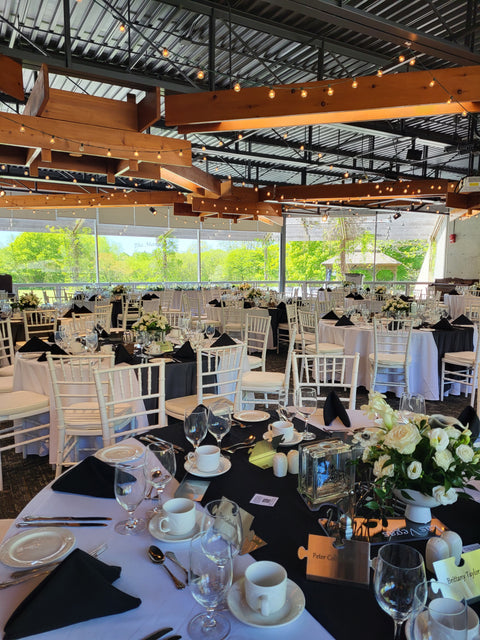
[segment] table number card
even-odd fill
[[[459,566],[455,565],[455,559],[451,557],[444,560],[440,560],[433,563],[437,579],[442,582],[447,583],[451,588],[455,590],[459,598],[466,598],[470,603],[480,599],[480,549],[479,549],[462,554]]]

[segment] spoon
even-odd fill
[[[167,572],[170,576],[174,583],[177,589],[184,589],[186,585],[175,577],[174,575],[168,568],[164,563],[165,561],[165,556],[163,552],[155,545],[151,545],[148,550],[148,555],[151,561],[156,564],[160,564]]]
[[[182,565],[176,556],[174,552],[168,550],[165,554],[167,558],[171,560],[173,562],[185,572],[188,582],[188,572],[186,568]]]
[[[255,435],[251,434],[244,440],[246,441],[241,442],[228,446],[222,448],[222,451],[225,451],[237,448],[238,447],[242,447],[251,444],[256,441]]]

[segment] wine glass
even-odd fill
[[[243,541],[243,531],[240,508],[236,503],[225,498],[221,498],[210,502],[205,506],[202,523],[202,530],[204,534],[202,541],[202,545],[205,553],[218,564],[225,564],[229,559],[238,555],[242,547]]]
[[[413,607],[415,588],[425,580],[425,569],[423,559],[419,552],[405,544],[389,543],[380,548],[378,555],[374,578],[374,590],[377,601],[381,608],[393,618],[394,624],[394,640],[400,640],[402,624],[411,614]]]
[[[232,559],[228,558],[225,563],[220,565],[213,560],[204,552],[203,543],[204,532],[201,532],[192,538],[190,545],[190,558],[189,577],[188,581],[192,595],[199,604],[206,608],[206,613],[200,613],[190,620],[188,627],[189,636],[194,640],[222,640],[227,637],[230,631],[230,623],[226,617],[214,610],[225,597],[232,583]]]
[[[149,517],[161,512],[162,508],[162,494],[166,486],[176,474],[176,460],[173,445],[165,441],[166,442],[150,443],[147,448],[145,467],[144,468],[146,481],[156,490],[157,496],[156,504],[147,514]]]
[[[296,406],[297,413],[298,413],[304,418],[305,426],[302,436],[302,440],[308,441],[316,438],[315,434],[309,431],[309,418],[316,411],[318,402],[316,390],[310,387],[301,387],[298,391]]]
[[[425,414],[426,410],[425,402],[425,398],[420,394],[403,393],[400,400],[399,407],[399,411],[404,421],[407,422],[409,418],[413,417],[414,414]]]
[[[218,446],[221,448],[221,444],[222,438],[231,430],[231,419],[232,405],[226,400],[221,399],[215,402],[210,405],[208,411],[208,431],[216,438]]]
[[[130,535],[139,533],[145,530],[146,526],[144,519],[134,518],[134,512],[144,499],[145,495],[145,476],[144,472],[145,456],[141,456],[143,457],[128,463],[117,464],[115,467],[114,491],[117,502],[128,512],[129,519],[118,522],[115,526],[115,531],[123,535]]]
[[[421,583],[415,588],[412,612],[407,622],[407,636],[412,640],[467,640],[469,631],[468,608],[464,600],[460,600],[451,585],[433,580]]]
[[[184,433],[186,438],[193,446],[195,450],[204,439],[207,433],[207,411],[206,407],[198,407],[191,411],[185,411],[184,418]]]
[[[54,341],[56,345],[60,348],[64,350],[66,350],[66,333],[63,329],[54,332]]]
[[[85,344],[87,349],[90,353],[94,353],[96,350],[98,346],[98,336],[97,332],[93,331],[94,332],[88,333],[86,334],[85,339]]]
[[[294,394],[284,390],[279,393],[278,403],[276,409],[277,414],[280,420],[292,422],[297,414],[297,408],[295,407],[295,403]]]
[[[215,334],[215,328],[213,325],[209,324],[207,324],[205,330],[205,332],[207,339],[212,340]]]

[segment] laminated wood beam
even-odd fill
[[[24,94],[22,72],[22,65],[14,60],[4,55],[0,55],[0,91],[20,101],[24,101]]]
[[[213,198],[220,197],[223,191],[228,191],[228,186],[222,187],[222,181],[194,166],[188,167],[178,167],[162,165],[160,172],[162,179],[173,182],[179,186],[186,188],[193,192]]]
[[[220,216],[230,214],[237,216],[246,214],[253,215],[259,215],[277,217],[282,215],[281,210],[281,205],[277,204],[230,199],[225,199],[221,198],[216,200],[205,198],[193,197],[191,203],[193,212],[215,214]]]
[[[33,209],[37,210],[54,208],[59,209],[66,209],[90,207],[121,207],[163,205],[172,205],[177,202],[184,203],[184,197],[176,191],[157,191],[159,192],[83,193],[76,194],[22,195],[6,196],[0,200],[0,205],[15,209]]]
[[[480,112],[480,66],[470,66],[444,69],[361,77],[357,78],[359,88],[353,89],[350,80],[331,80],[274,86],[275,99],[268,98],[270,87],[254,87],[242,89],[239,93],[232,90],[206,92],[186,95],[180,94],[165,96],[166,126],[177,126],[180,133],[210,131],[214,132],[287,126],[300,126],[327,123],[338,123],[418,117],[460,113],[464,110],[474,113]],[[307,97],[301,98],[301,89],[307,90]],[[334,95],[327,95],[330,87]]]

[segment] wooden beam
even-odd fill
[[[52,159],[52,153],[51,149],[41,149],[41,160],[42,164],[45,163],[51,163]]]
[[[14,60],[4,55],[0,55],[0,91],[20,101],[24,101],[24,95],[22,71],[22,65]]]
[[[128,131],[121,131],[110,128],[69,122],[0,112],[0,143],[14,146],[50,148],[61,152],[125,159],[134,158],[138,161],[159,164],[158,153],[161,153],[162,162],[173,165],[191,166],[191,143],[184,140]]]
[[[42,64],[38,75],[24,109],[23,115],[28,116],[41,116],[49,98],[49,89],[48,68],[46,64]]]
[[[188,167],[178,167],[161,165],[161,175],[162,179],[169,181],[186,188],[194,192],[203,192],[199,194],[214,198],[221,196],[222,188],[222,182],[213,176],[194,166]]]
[[[31,148],[27,150],[27,154],[26,159],[24,165],[28,167],[30,167],[31,163],[35,160],[40,153],[41,149],[37,147],[38,148]],[[2,151],[3,147],[0,147],[0,157],[2,157]]]
[[[21,195],[7,196],[1,201],[2,205],[14,209],[66,209],[92,207],[113,207],[152,206],[172,205],[177,202],[184,203],[184,197],[177,192],[173,191],[145,192],[126,192],[83,194],[45,195]]]
[[[160,87],[155,87],[155,88],[148,90],[145,97],[137,106],[137,131],[143,131],[157,122],[161,118],[160,103]]]
[[[261,202],[242,201],[222,198],[216,200],[204,198],[194,197],[192,200],[192,210],[198,212],[215,214],[221,216],[226,214],[237,215],[243,215],[248,214],[270,216],[281,216],[281,205]]]
[[[451,192],[447,194],[446,202],[446,206],[451,208],[462,209],[480,209],[480,192],[464,193],[455,193]]]
[[[22,180],[17,178],[16,180],[3,178],[0,180],[0,184],[5,188],[14,190],[18,189],[23,191],[32,190],[37,194],[42,193],[60,192],[61,193],[98,193],[98,188],[94,187],[84,186],[68,183],[42,182],[33,181],[26,178]],[[104,184],[101,188],[107,188]]]
[[[352,88],[350,79],[313,82],[274,86],[275,99],[268,98],[270,87],[255,87],[242,89],[239,93],[231,90],[165,96],[166,126],[178,126],[179,133],[188,133],[198,131],[224,131],[333,123],[405,118],[460,113],[464,110],[475,113],[480,111],[480,66],[462,67],[393,74],[386,74],[382,77],[372,76],[358,77],[358,89]],[[305,98],[300,97],[302,88],[308,92]],[[328,95],[329,88],[333,89],[333,95]],[[433,78],[435,85],[429,86]]]

